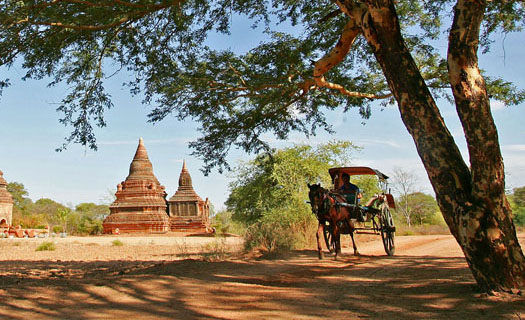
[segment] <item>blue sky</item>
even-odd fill
[[[23,182],[31,199],[48,198],[70,205],[86,202],[101,203],[108,200],[108,194],[116,192],[116,185],[126,178],[139,138],[143,138],[157,178],[166,187],[169,197],[176,192],[183,159],[187,161],[195,189],[202,198],[208,197],[217,209],[222,208],[228,194],[229,173],[219,174],[215,171],[205,178],[199,170],[203,163],[189,155],[188,142],[198,137],[197,125],[189,120],[181,122],[172,117],[154,125],[146,123],[147,107],[142,105],[140,97],[131,97],[127,89],[121,87],[122,77],[105,82],[112,96],[115,107],[107,112],[108,127],[96,130],[100,150],[96,152],[77,145],[72,145],[64,152],[54,152],[71,130],[58,123],[60,115],[55,112],[57,104],[66,93],[66,87],[46,88],[47,81],[20,81],[25,71],[15,66],[9,70],[0,69],[1,78],[9,77],[13,84],[0,98],[0,167],[7,181]],[[356,154],[352,165],[366,165],[379,169],[389,176],[397,168],[412,172],[419,178],[417,189],[432,194],[429,182],[412,140],[402,122],[397,107],[389,107],[382,111],[376,107],[371,118],[365,125],[355,110],[344,114],[339,110],[330,114],[329,118],[336,132],[333,136],[322,132],[308,141],[301,134],[292,134],[287,142],[276,141],[268,137],[274,146],[281,147],[294,143],[321,143],[331,139],[346,139],[364,148]],[[492,102],[493,113],[498,129],[507,175],[507,188],[525,186],[525,105],[506,107],[497,102]],[[481,56],[480,66],[491,75],[501,76],[525,89],[525,32],[497,39],[490,54]],[[246,31],[246,25],[240,23],[235,25],[233,35],[228,38],[214,40],[236,51],[245,51],[262,39]],[[459,147],[468,161],[463,132],[453,106],[443,101],[438,101],[441,112]],[[235,151],[230,156],[231,165],[240,159],[247,160],[254,156]]]

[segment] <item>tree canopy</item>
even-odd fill
[[[126,83],[132,94],[144,93],[144,103],[152,107],[148,120],[156,123],[170,114],[180,119],[191,118],[200,123],[202,136],[191,143],[194,153],[204,159],[207,172],[213,167],[229,168],[225,158],[232,145],[249,152],[269,151],[269,146],[260,136],[269,132],[284,140],[294,130],[313,135],[318,128],[332,130],[325,117],[326,110],[357,107],[364,118],[370,116],[372,102],[394,103],[394,99],[386,80],[365,39],[361,37],[354,38],[355,28],[336,2],[324,1],[313,3],[287,0],[265,1],[258,0],[224,1],[181,0],[89,1],[48,1],[23,0],[0,2],[0,64],[9,67],[20,60],[26,72],[24,79],[51,79],[50,86],[64,85],[70,88],[57,110],[63,114],[59,121],[73,129],[61,149],[73,142],[97,149],[94,126],[105,126],[104,112],[114,105],[104,85],[106,79],[119,72],[130,74],[130,80]],[[437,44],[446,24],[453,1],[420,1],[407,0],[395,2],[405,39],[426,82],[436,96],[450,97],[446,60],[439,55]],[[522,30],[524,6],[522,1],[494,1],[487,4],[481,40],[484,50],[490,49],[490,34]],[[241,53],[208,47],[206,39],[212,34],[229,34],[232,20],[239,16],[247,17],[266,34],[265,40],[247,52]],[[490,96],[507,104],[515,104],[525,100],[525,93],[503,79],[492,76],[486,78]],[[3,79],[2,87],[9,85],[9,79]],[[285,32],[290,24],[295,32]]]

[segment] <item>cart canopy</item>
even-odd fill
[[[385,180],[389,178],[389,177],[385,175],[381,172],[378,170],[367,167],[355,166],[357,167],[345,167],[331,168],[329,169],[329,173],[333,181],[336,176],[339,177],[344,173],[346,173],[351,176],[354,175],[376,175],[381,180]]]

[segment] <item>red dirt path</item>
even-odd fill
[[[271,260],[258,260],[239,257],[213,261],[208,261],[225,248],[236,248],[235,239],[225,243],[219,240],[195,238],[178,238],[177,242],[167,237],[120,238],[124,246],[111,246],[112,237],[56,239],[56,251],[35,252],[36,247],[42,240],[14,239],[0,239],[0,319],[99,319],[103,318],[162,319],[319,319],[323,318],[346,319],[525,319],[525,297],[517,295],[493,297],[476,294],[473,279],[459,248],[451,236],[413,236],[396,238],[396,256],[386,257],[378,237],[368,237],[357,235],[358,246],[362,256],[353,256],[349,247],[343,248],[344,255],[336,262],[328,254],[325,260],[319,261],[314,250],[295,251],[283,259]],[[525,244],[525,234],[520,234],[520,242]]]

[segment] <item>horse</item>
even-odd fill
[[[335,245],[335,260],[337,260],[337,256],[341,253],[340,240],[340,231],[339,222],[347,223],[353,244],[354,255],[359,255],[354,239],[353,234],[355,230],[355,226],[350,220],[351,213],[354,208],[343,206],[342,203],[345,203],[345,199],[340,195],[335,193],[331,193],[327,190],[322,188],[320,184],[308,184],[309,190],[309,196],[312,212],[316,215],[319,222],[318,228],[316,236],[317,240],[319,259],[323,259],[324,255],[322,251],[321,238],[324,231],[325,222],[329,222],[332,230],[332,234]]]

